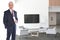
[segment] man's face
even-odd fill
[[[13,3],[11,1],[9,4],[9,9],[13,9]]]

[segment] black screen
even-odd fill
[[[24,17],[24,23],[39,23],[39,14],[25,14]]]

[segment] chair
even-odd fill
[[[52,27],[54,28],[48,28],[46,32],[46,34],[56,34],[56,27]]]
[[[40,27],[39,30],[40,33],[46,33],[47,28],[45,27]]]
[[[22,26],[18,27],[21,29],[20,35],[28,35],[29,33],[28,34],[28,29],[27,29]]]

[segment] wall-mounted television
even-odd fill
[[[39,23],[39,14],[24,14],[24,23]]]

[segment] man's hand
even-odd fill
[[[18,23],[18,20],[15,20],[15,23]]]

